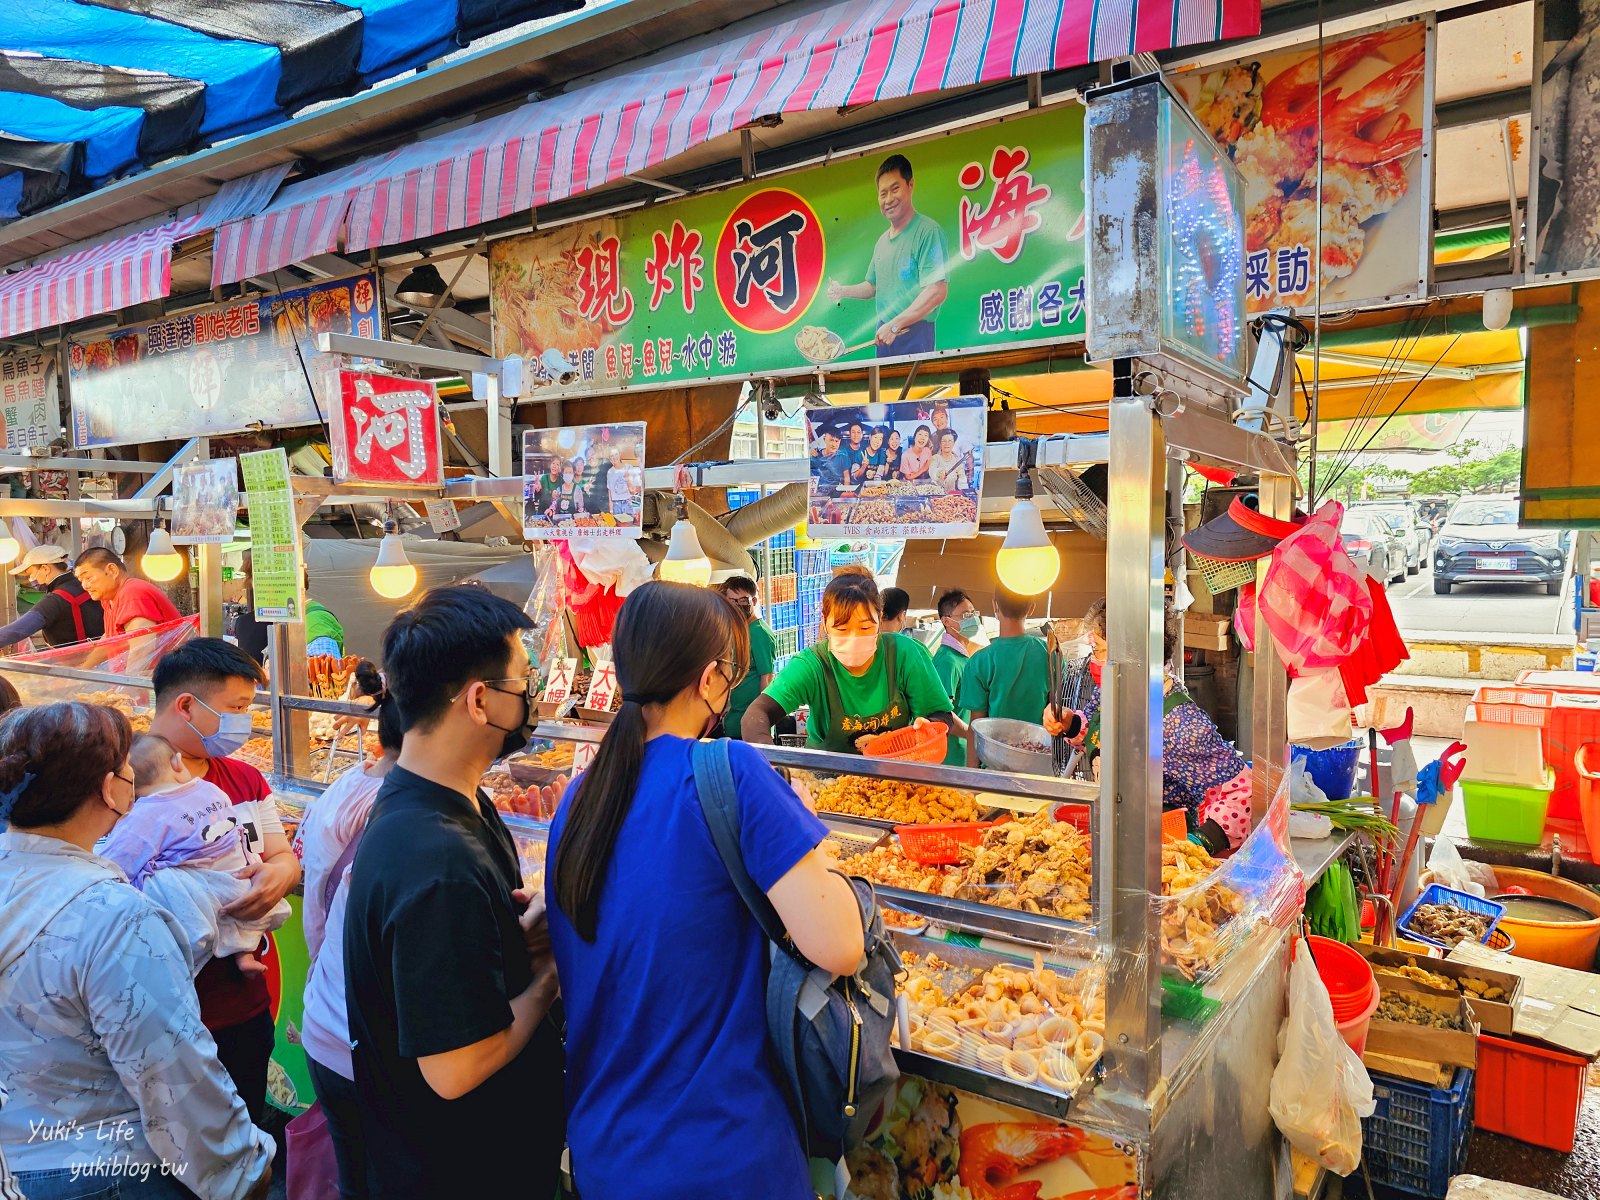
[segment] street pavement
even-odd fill
[[[1547,635],[1571,632],[1571,596],[1553,597],[1545,595],[1541,584],[1457,584],[1450,595],[1434,595],[1431,570],[1424,569],[1404,582],[1390,586],[1388,596],[1401,632],[1437,631],[1479,635]]]

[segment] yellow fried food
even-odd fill
[[[946,872],[941,868],[921,865],[910,859],[895,845],[887,845],[862,853],[840,859],[836,868],[845,874],[867,879],[875,884],[933,894],[938,894],[940,882]]]
[[[839,776],[814,786],[813,798],[819,810],[904,824],[935,824],[975,820],[979,813],[973,793],[948,788],[860,776]]]

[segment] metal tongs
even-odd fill
[[[1072,639],[1062,637],[1060,622],[1050,624],[1048,634],[1049,662],[1047,702],[1061,718],[1068,712],[1076,711],[1081,699],[1082,680],[1086,670],[1087,658],[1082,656],[1066,657],[1065,644]],[[1064,731],[1052,736],[1052,765],[1054,774],[1062,779],[1072,777],[1082,753],[1081,748],[1074,746]]]

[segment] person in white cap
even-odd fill
[[[44,594],[31,610],[0,630],[0,646],[9,646],[35,635],[41,635],[52,648],[104,636],[104,620],[100,603],[89,597],[73,574],[66,549],[46,544],[32,548],[9,573],[24,577],[28,584]]]

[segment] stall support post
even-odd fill
[[[222,546],[214,543],[197,545],[194,550],[197,559],[199,580],[198,605],[202,636],[220,638],[224,635],[222,583]],[[200,438],[196,450],[200,460],[209,460],[209,438]]]
[[[1257,605],[1252,712],[1252,829],[1264,819],[1286,767],[1287,745],[1287,673],[1266,626],[1262,608]],[[1289,475],[1262,471],[1260,475],[1258,489],[1260,511],[1265,515],[1284,521],[1292,519],[1294,505],[1293,480]],[[1257,567],[1257,587],[1263,586],[1271,557],[1260,561]]]
[[[1094,849],[1102,948],[1107,951],[1107,1079],[1101,1094],[1142,1107],[1160,1083],[1160,995],[1159,922],[1150,897],[1159,892],[1162,761],[1165,487],[1165,438],[1147,398],[1134,393],[1131,360],[1116,360],[1110,415],[1107,568],[1108,659],[1103,704],[1101,799],[1095,814],[1097,844]]]
[[[512,447],[513,432],[511,415],[502,404],[500,375],[493,370],[486,373],[486,389],[485,407],[489,472],[495,477],[505,479],[514,475]]]
[[[269,693],[272,698],[274,765],[276,773],[302,779],[311,778],[310,713],[304,710],[286,708],[276,701],[281,696],[305,696],[310,694],[305,625],[301,622],[274,622],[269,631],[270,676]]]

